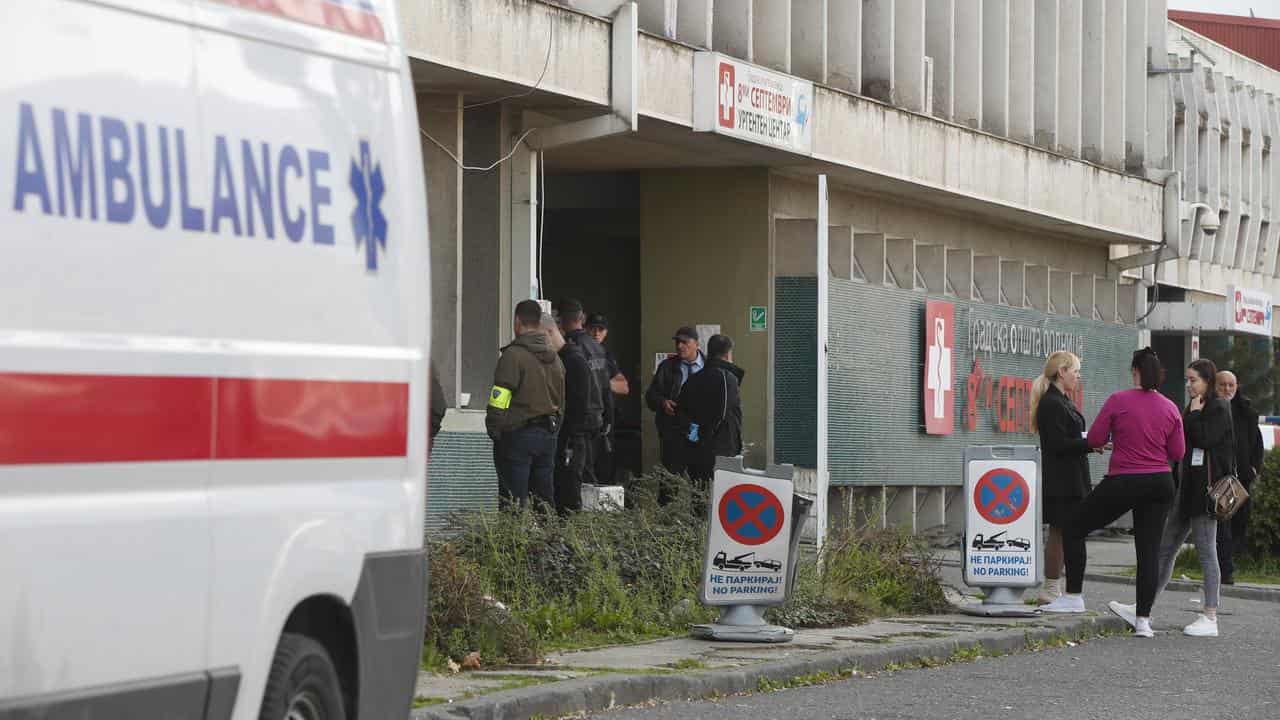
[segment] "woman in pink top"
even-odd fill
[[[1155,351],[1148,347],[1136,352],[1130,365],[1134,388],[1116,393],[1108,398],[1087,434],[1088,446],[1098,449],[1110,442],[1113,446],[1107,475],[1084,500],[1064,531],[1066,595],[1040,609],[1053,613],[1084,613],[1082,588],[1086,565],[1083,538],[1094,530],[1107,526],[1126,512],[1133,511],[1134,541],[1137,558],[1137,584],[1135,636],[1152,637],[1149,619],[1159,581],[1159,549],[1166,516],[1175,493],[1170,463],[1181,462],[1185,448],[1181,414],[1177,406],[1157,391],[1165,372]]]

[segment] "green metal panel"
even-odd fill
[[[446,432],[436,437],[429,463],[426,511],[426,528],[428,537],[438,534],[446,528],[449,514],[459,511],[494,510],[497,505],[497,478],[493,460],[492,442],[484,433]]]
[[[968,337],[971,310],[982,319],[1045,327],[1086,336],[1083,361],[1084,413],[1089,422],[1109,394],[1130,386],[1129,365],[1138,334],[1132,327],[947,298],[955,307],[955,346],[953,353],[956,431],[948,436],[929,436],[923,432],[922,396],[924,317],[926,294],[833,278],[830,285],[829,392],[829,460],[832,485],[960,485],[962,449],[971,445],[1037,443],[1032,433],[996,433],[995,413],[982,409],[976,431],[965,429],[966,381],[975,361]],[[816,456],[816,369],[813,352],[805,356],[802,350],[816,345],[816,278],[778,278],[776,282],[775,377],[775,460],[813,468]],[[981,360],[985,375],[1032,379],[1042,371],[1043,357],[983,354]],[[1106,459],[1097,455],[1091,460],[1094,482],[1101,478]]]

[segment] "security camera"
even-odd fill
[[[1220,226],[1219,218],[1216,213],[1208,212],[1201,218],[1200,226],[1205,235],[1215,235]]]
[[[1218,211],[1207,204],[1202,202],[1196,202],[1185,205],[1186,211],[1190,213],[1190,219],[1193,223],[1198,219],[1200,228],[1205,235],[1215,235],[1220,226]]]

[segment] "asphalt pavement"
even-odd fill
[[[713,701],[665,703],[650,707],[621,709],[590,716],[610,720],[783,720],[944,720],[997,717],[1042,720],[1075,720],[1079,718],[1109,718],[1129,720],[1171,720],[1192,719],[1271,720],[1280,717],[1280,603],[1224,598],[1218,639],[1185,638],[1180,629],[1197,618],[1199,593],[1168,592],[1159,597],[1153,616],[1157,637],[1147,640],[1124,635],[1091,640],[1079,645],[950,664],[930,669],[913,669],[859,676],[821,686],[735,696]],[[1089,608],[1103,611],[1108,598],[1132,602],[1133,586],[1095,583],[1085,586]]]

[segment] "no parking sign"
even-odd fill
[[[963,498],[966,504],[964,548],[964,581],[971,586],[1020,588],[1036,586],[1042,582],[1041,551],[1041,500],[1039,494],[1040,457],[1038,448],[1031,446],[973,447],[966,449],[964,457],[965,479]]]
[[[732,471],[718,466],[712,488],[708,542],[701,594],[703,603],[716,606],[781,604],[786,598],[789,576],[793,496],[793,485],[788,467],[783,478],[743,470]]]

